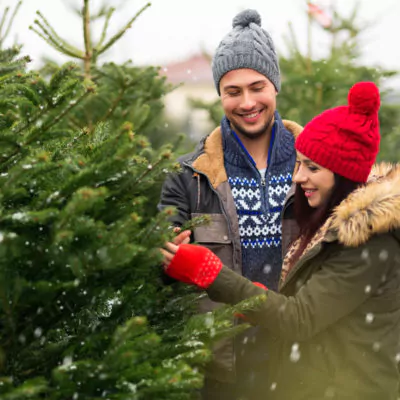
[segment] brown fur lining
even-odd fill
[[[223,182],[227,181],[228,178],[225,170],[224,163],[222,143],[222,134],[219,126],[206,138],[204,146],[204,153],[199,156],[193,163],[193,167],[198,171],[206,175],[209,179],[211,184],[215,189]],[[295,138],[299,135],[303,128],[295,122],[287,120],[283,120],[283,123],[286,129],[292,133]]]
[[[217,188],[219,184],[227,180],[227,175],[224,166],[224,161],[222,143],[222,136],[220,128],[219,126],[206,139],[204,146],[204,153],[199,156],[193,163],[193,167],[200,172],[205,174],[209,178],[211,185],[215,188]]]
[[[336,209],[332,217],[332,223],[330,227],[337,235],[338,241],[348,246],[358,246],[364,243],[374,234],[387,232],[391,230],[400,228],[400,164],[394,165],[383,163],[375,166],[371,172],[367,185],[354,192],[343,202]]]
[[[286,129],[293,134],[294,138],[297,139],[297,138],[302,131],[303,129],[303,127],[297,123],[293,121],[289,120],[282,120],[283,123]]]

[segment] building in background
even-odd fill
[[[215,101],[218,96],[214,86],[211,68],[211,57],[204,53],[190,56],[189,58],[176,62],[171,63],[161,68],[160,74],[166,77],[168,82],[179,86],[165,97],[165,108],[166,118],[181,127],[183,131],[189,135],[191,139],[197,140],[215,128],[209,118],[207,111],[191,107],[190,99],[198,99],[208,102]]]

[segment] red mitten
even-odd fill
[[[221,270],[223,265],[219,258],[209,249],[201,246],[189,244],[181,244],[166,270],[166,274],[175,279],[182,282],[195,285],[201,288],[206,289],[213,283]]]
[[[243,314],[239,313],[235,313],[234,316],[243,320],[247,322],[250,322],[247,317]],[[258,282],[253,282],[254,285],[261,288],[265,290],[268,290],[268,288],[264,285]]]

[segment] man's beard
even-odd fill
[[[257,131],[253,131],[251,132],[244,129],[239,126],[235,125],[233,122],[231,123],[233,127],[235,132],[251,140],[255,140],[263,136],[267,131],[272,124],[274,116],[273,114],[270,119]]]

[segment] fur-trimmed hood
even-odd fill
[[[374,166],[369,177],[367,184],[354,192],[336,208],[332,216],[328,231],[328,235],[347,246],[356,247],[368,241],[372,235],[391,231],[400,228],[400,164],[393,165],[385,163],[381,163]]]

